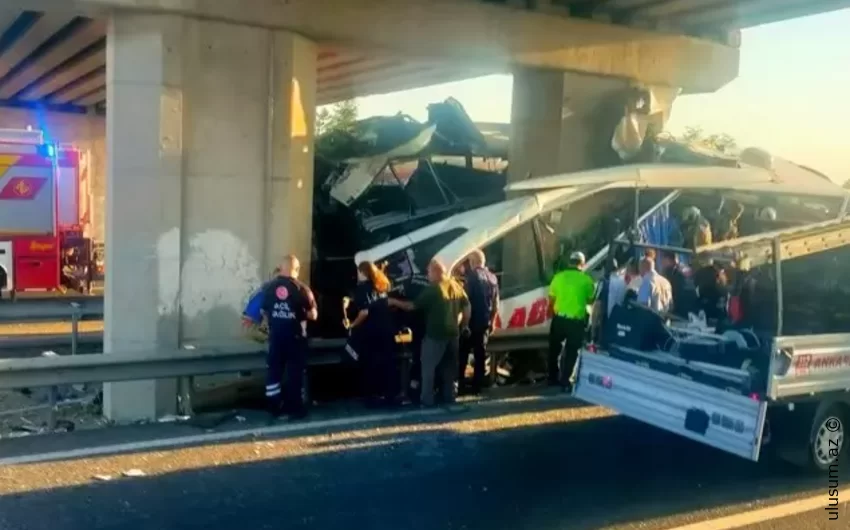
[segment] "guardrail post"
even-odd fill
[[[178,397],[178,414],[185,416],[192,416],[194,415],[193,411],[194,377],[182,377],[178,379],[179,394]]]
[[[58,393],[58,386],[51,386],[49,392],[49,406],[50,404],[48,419],[48,427],[50,431],[55,430],[57,423],[56,417],[57,413]]]
[[[81,317],[81,307],[79,303],[73,302],[70,304],[72,308],[71,323],[71,355],[76,355],[78,350],[79,328],[79,321]]]

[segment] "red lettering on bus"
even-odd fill
[[[527,312],[525,307],[517,307],[514,311],[510,319],[508,324],[508,328],[520,328],[524,327],[526,322]]]
[[[545,323],[547,319],[549,306],[548,299],[542,298],[534,302],[531,308],[526,326],[530,327],[540,325]]]

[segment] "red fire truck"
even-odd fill
[[[90,287],[92,246],[89,234],[91,195],[89,175],[89,154],[74,147],[47,142],[42,131],[0,129],[0,288],[12,293],[27,291],[63,291],[69,287],[85,292]]]

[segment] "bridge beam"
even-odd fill
[[[737,48],[695,38],[654,32],[503,7],[465,0],[288,0],[251,0],[250,7],[242,0],[41,0],[6,0],[10,4],[26,9],[73,9],[93,15],[107,14],[117,10],[193,16],[209,20],[291,31],[321,42],[334,42],[343,45],[387,50],[408,57],[435,58],[479,65],[492,65],[497,69],[518,65],[632,79],[648,84],[682,87],[686,92],[707,92],[716,90],[737,77],[739,60]]]

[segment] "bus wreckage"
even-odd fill
[[[653,127],[643,126],[631,146],[622,146],[623,123],[636,123],[634,109],[619,117],[598,140],[606,152],[597,169],[506,183],[507,139],[483,136],[455,101],[433,106],[426,125],[403,116],[361,122],[352,138],[330,142],[331,151],[360,154],[317,159],[316,242],[313,274],[325,322],[341,323],[329,333],[342,334],[342,300],[354,286],[354,264],[366,260],[384,265],[396,296],[414,298],[425,283],[428,261],[437,258],[457,273],[472,250],[481,249],[500,282],[502,300],[495,333],[529,337],[547,334],[550,317],[547,285],[563,257],[578,249],[588,256],[587,271],[599,281],[615,262],[638,258],[649,248],[674,251],[693,269],[709,266],[724,270],[730,309],[721,320],[681,319],[628,304],[616,308],[580,355],[573,373],[573,394],[587,402],[603,405],[638,420],[750,460],[758,460],[764,446],[797,463],[827,470],[847,444],[846,426],[850,420],[850,287],[850,226],[847,191],[822,174],[757,149],[746,149],[736,156],[708,152],[655,135]],[[707,221],[716,242],[695,246],[682,244],[682,220],[695,210]],[[408,314],[399,316],[399,328],[410,327],[416,340],[418,323]],[[720,225],[735,227],[720,234]]]
[[[850,419],[850,314],[846,304],[850,279],[850,226],[847,191],[819,173],[750,148],[730,163],[706,164],[636,164],[533,179],[508,185],[506,189],[517,197],[458,214],[357,254],[354,261],[386,262],[389,275],[401,296],[414,297],[430,259],[436,258],[456,270],[474,249],[481,248],[501,281],[502,299],[496,334],[545,335],[550,318],[547,286],[560,258],[577,249],[589,256],[586,270],[600,280],[610,256],[638,258],[646,248],[675,250],[686,264],[724,268],[731,294],[751,298],[745,315],[716,322],[681,320],[629,304],[610,316],[599,340],[582,351],[574,373],[576,397],[754,461],[769,439],[785,457],[826,469],[846,442],[844,427]],[[696,208],[710,219],[735,211],[736,236],[694,249],[681,245],[681,222],[685,211]],[[505,274],[512,264],[503,259],[504,243],[512,237],[533,243],[532,274]],[[612,216],[632,229],[611,234]]]

